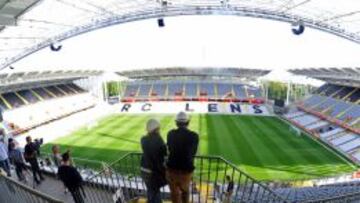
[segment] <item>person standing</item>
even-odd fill
[[[0,168],[2,168],[6,173],[8,177],[11,177],[10,165],[9,161],[8,150],[8,146],[6,146],[5,141],[5,135],[4,130],[0,128]]]
[[[66,187],[70,192],[72,196],[75,203],[84,203],[83,193],[84,194],[83,190],[83,186],[82,188],[83,181],[82,177],[75,167],[71,165],[70,156],[70,152],[65,152],[67,153],[62,154],[62,163],[58,169],[58,175],[59,179],[63,182]]]
[[[171,192],[171,199],[173,203],[189,203],[189,189],[192,177],[192,174],[195,168],[194,163],[194,157],[197,153],[199,138],[198,134],[188,129],[189,124],[190,120],[187,114],[183,112],[179,112],[176,117],[176,121],[177,129],[170,130],[167,137],[167,143],[169,154],[167,163],[167,167],[166,176],[168,180]]]
[[[19,148],[16,148],[16,146],[15,142],[11,142],[9,146],[10,149],[9,154],[9,159],[10,159],[12,164],[15,166],[15,170],[19,181],[26,181],[24,174],[24,171],[28,171],[27,170],[22,153]]]
[[[54,163],[56,167],[59,167],[61,164],[62,159],[60,151],[60,149],[59,145],[53,145],[52,148],[52,158]]]
[[[141,146],[143,153],[141,159],[141,175],[145,183],[147,190],[147,203],[162,203],[160,188],[166,185],[165,170],[165,156],[167,155],[167,151],[166,146],[160,134],[160,123],[155,119],[151,119],[147,122],[146,129],[148,134],[141,138]]]
[[[29,136],[27,136],[26,139],[27,144],[25,145],[24,156],[25,160],[30,164],[33,175],[34,181],[38,184],[40,184],[44,179],[41,172],[37,158],[37,146],[32,142],[32,138]]]
[[[10,152],[10,148],[12,147],[10,147],[11,143],[15,142],[14,141],[14,139],[12,138],[8,138],[8,152]]]
[[[230,176],[228,175],[227,174],[226,179],[227,185],[225,189],[226,189],[224,193],[225,196],[224,203],[229,203],[231,202],[231,198],[233,193],[234,187],[234,183]]]
[[[58,145],[53,145],[52,148],[52,159],[54,164],[57,170],[61,165],[62,161],[62,156],[60,150],[60,146]],[[64,194],[67,194],[68,191],[65,185],[64,186]],[[70,160],[70,165],[72,165],[71,161]],[[69,152],[68,150],[67,152]]]

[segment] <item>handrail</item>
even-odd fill
[[[76,157],[73,157],[70,159],[75,160],[86,161],[95,163],[99,163],[99,164],[103,163],[103,162],[95,160],[88,159]],[[52,158],[52,154],[50,153],[45,152],[41,152],[40,157],[43,157],[44,154],[45,156],[50,158],[51,156]]]
[[[200,160],[218,160],[218,162],[221,162],[227,165],[227,167],[231,168],[231,170],[233,170],[232,175],[233,173],[234,175],[235,171],[240,174],[239,175],[238,179],[242,179],[245,178],[246,182],[251,182],[248,184],[251,184],[251,188],[253,188],[255,184],[256,186],[262,188],[264,193],[268,192],[267,193],[275,199],[280,202],[286,202],[286,200],[281,196],[276,193],[271,189],[267,186],[261,183],[257,180],[241,170],[236,166],[227,160],[220,156],[209,156],[197,155],[196,157],[195,155],[195,160],[199,159]],[[115,168],[115,165],[119,163],[124,163],[125,166],[128,162],[128,161],[124,159],[134,156],[140,157],[143,154],[140,152],[129,152],[124,155],[120,158],[108,165],[108,168],[104,169],[96,174],[88,178],[87,181],[91,181],[96,182],[95,178],[99,178],[99,176],[101,180],[105,179],[102,175],[107,173],[109,169],[111,169]],[[200,176],[200,185],[201,183],[201,174]],[[219,181],[224,183],[224,180]],[[202,168],[199,170],[203,170]],[[136,183],[136,179],[135,177],[135,181]],[[259,190],[261,189],[257,189],[257,191]],[[196,168],[195,171],[196,173]],[[130,171],[133,172],[135,171]],[[209,173],[211,172],[206,172]],[[207,188],[209,187],[208,185]],[[248,186],[243,186],[246,187]]]
[[[119,162],[131,154],[131,152],[127,152],[129,153],[126,153],[118,159],[117,159],[109,164],[108,167],[110,167],[110,168],[115,165],[115,164]],[[94,178],[95,176],[105,172],[107,169],[102,169],[102,170],[98,172],[92,176],[88,177],[87,180],[90,180]]]
[[[337,193],[333,196],[325,197],[310,196],[298,199],[299,192],[297,188],[289,187],[285,187],[283,192],[281,187],[272,187],[263,182],[257,180],[226,159],[220,156],[207,156],[199,155],[195,157],[195,169],[192,182],[190,197],[192,202],[216,202],[212,200],[208,198],[215,198],[222,201],[224,197],[223,192],[226,186],[225,176],[230,176],[234,183],[234,191],[231,197],[233,202],[245,202],[249,201],[262,202],[306,202],[310,203],[315,202],[324,202],[344,199],[355,199],[360,198],[360,192],[349,190],[349,192]],[[118,199],[122,195],[124,201],[128,201],[134,198],[144,197],[146,192],[146,188],[141,175],[140,164],[142,152],[128,152],[102,169],[97,172],[93,169],[91,174],[86,178],[85,182],[87,194],[90,199],[114,198],[114,194]],[[169,199],[170,192],[168,186],[161,188],[162,198]],[[356,189],[360,185],[356,184],[352,189]],[[352,185],[339,185],[339,187],[346,186],[353,186]]]
[[[7,177],[4,175],[0,173],[0,179],[2,178],[4,179],[11,184],[15,185],[15,186],[20,188],[26,192],[27,192],[40,198],[48,202],[55,203],[63,203],[63,201],[59,200],[38,191],[31,188],[24,184],[22,184],[12,179]]]
[[[238,168],[239,167],[235,165],[221,156],[211,155],[197,155],[196,154],[195,159],[198,158],[214,159],[218,159],[222,161],[230,166],[236,171],[240,173],[253,181],[260,186],[269,191],[275,195],[279,197],[278,198],[284,201],[285,201],[285,199],[277,194],[271,189],[267,186],[263,184],[259,181],[254,178],[250,175],[243,171]],[[128,153],[129,156],[133,154],[136,155],[142,155],[142,153],[140,152],[132,152]]]

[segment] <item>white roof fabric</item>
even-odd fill
[[[354,0],[250,0],[151,0],[53,0],[16,0],[10,1],[0,0],[0,69],[6,67],[28,55],[55,42],[60,41],[79,34],[103,27],[121,23],[149,18],[180,15],[201,15],[216,14],[249,16],[272,19],[291,23],[301,21],[304,25],[331,33],[360,44],[360,0]]]

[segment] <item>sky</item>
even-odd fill
[[[96,69],[113,71],[162,67],[240,67],[266,69],[270,69],[280,73],[287,69],[309,67],[346,67],[359,66],[360,45],[327,33],[306,27],[304,34],[297,36],[291,33],[291,24],[280,22],[246,17],[228,16],[184,16],[180,17],[165,17],[165,27],[159,29],[156,19],[151,19],[118,25],[80,35],[62,42],[63,48],[58,52],[53,52],[46,48],[27,57],[12,65],[19,70],[76,69]]]

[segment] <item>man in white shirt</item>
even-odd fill
[[[1,127],[0,130],[0,168],[2,168],[7,174],[10,178],[11,174],[10,171],[10,167],[8,155],[8,148],[4,142],[4,131]]]

